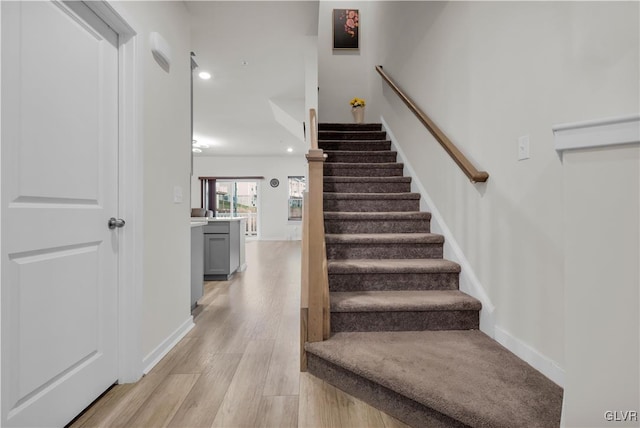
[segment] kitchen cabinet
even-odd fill
[[[191,309],[194,309],[197,304],[197,301],[203,296],[203,284],[204,262],[203,249],[204,251],[203,227],[207,222],[192,222],[191,227]]]
[[[227,280],[240,268],[241,260],[244,256],[241,252],[244,248],[244,232],[241,219],[210,220],[204,227],[204,280]]]

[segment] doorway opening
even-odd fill
[[[201,207],[205,209],[213,212],[216,218],[226,218],[241,217],[246,218],[246,223],[245,234],[247,238],[257,238],[259,234],[259,218],[258,214],[259,206],[259,179],[263,177],[238,178],[230,177],[221,178],[205,177],[200,177],[201,183]]]

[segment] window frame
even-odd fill
[[[306,190],[306,177],[303,175],[296,175],[294,176],[288,176],[287,179],[288,190],[287,207],[287,216],[289,222],[302,222],[302,215],[304,199],[304,193]],[[296,196],[292,194],[292,179],[302,184],[302,189],[294,193],[299,193],[300,196]],[[299,208],[300,216],[291,217],[292,209],[292,201],[296,201],[297,206],[294,208]]]

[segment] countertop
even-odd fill
[[[203,225],[211,222],[240,221],[246,218],[242,217],[226,217],[218,218],[196,217],[191,217],[191,221],[192,227],[197,221],[197,223],[202,222]]]

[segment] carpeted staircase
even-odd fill
[[[308,371],[347,392],[416,427],[559,427],[562,399],[562,389],[497,343],[478,330],[481,302],[458,290],[460,265],[443,258],[444,236],[430,233],[430,214],[419,210],[420,194],[410,192],[411,179],[403,176],[403,168],[379,124],[319,124],[319,145],[328,156],[324,166],[324,211],[329,280],[331,295],[331,338],[325,342],[307,343]]]

